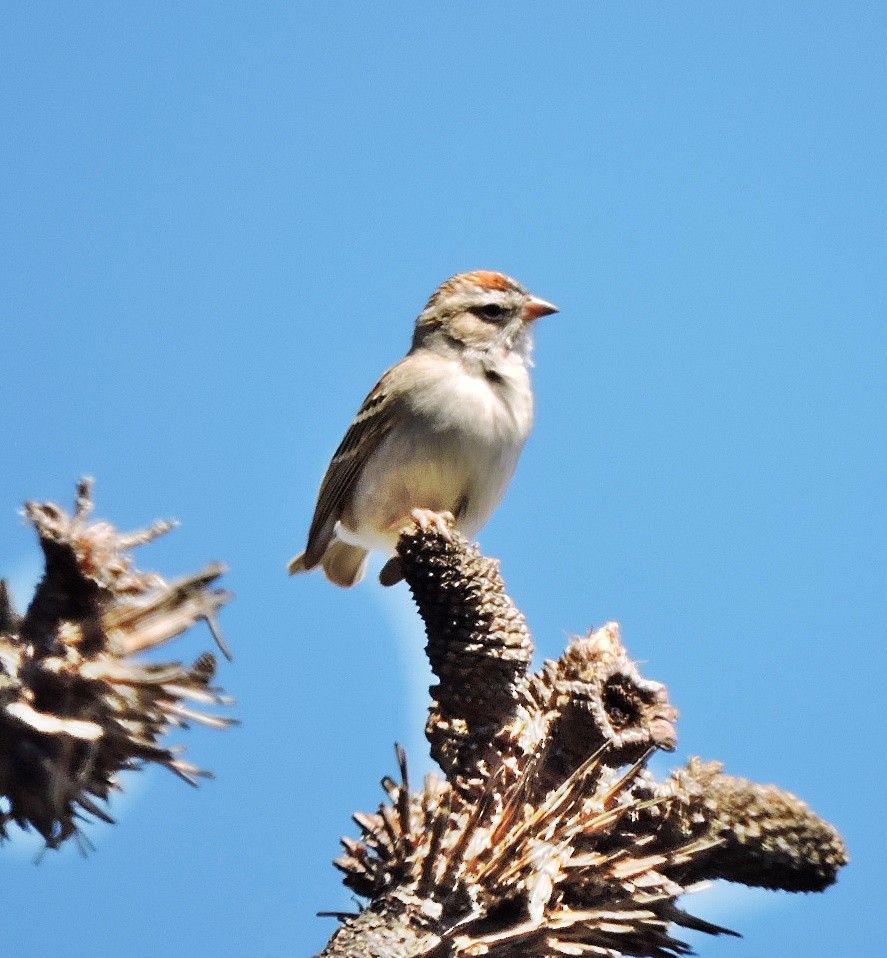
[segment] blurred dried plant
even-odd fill
[[[174,583],[135,569],[128,551],[167,532],[173,524],[162,521],[145,530],[123,535],[107,523],[92,521],[91,483],[86,479],[79,484],[73,516],[54,504],[26,503],[23,514],[36,530],[45,558],[45,573],[25,614],[20,617],[12,607],[6,584],[0,581],[0,839],[7,837],[8,823],[35,829],[52,849],[74,836],[83,844],[87,843],[77,823],[88,814],[112,822],[102,804],[118,786],[117,773],[152,762],[166,767],[193,785],[208,774],[182,758],[180,749],[159,744],[171,726],[186,727],[192,721],[223,730],[234,721],[199,709],[232,704],[213,684],[215,656],[205,652],[190,667],[177,662],[153,663],[138,659],[137,654],[168,642],[203,618],[227,655],[215,622],[216,612],[231,596],[211,586],[225,570],[217,563]]]
[[[537,674],[527,673],[533,646],[523,617],[506,594],[497,563],[482,556],[455,532],[450,539],[432,527],[405,533],[398,546],[405,575],[426,625],[429,658],[437,678],[426,733],[446,779],[428,775],[421,789],[411,792],[404,755],[399,749],[400,781],[382,780],[388,799],[375,814],[355,814],[361,837],[343,839],[345,854],[336,861],[348,886],[370,902],[359,914],[345,917],[322,955],[376,958],[487,956],[494,958],[549,958],[560,955],[669,956],[689,954],[690,948],[671,933],[676,926],[716,933],[733,933],[687,914],[677,899],[710,878],[794,891],[820,891],[832,883],[848,855],[839,834],[790,793],[723,774],[720,765],[694,759],[659,782],[645,766],[654,750],[675,748],[675,713],[663,685],[644,679],[624,651],[615,622],[572,641],[558,662],[547,662]]]

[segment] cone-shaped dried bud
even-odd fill
[[[532,654],[532,642],[523,616],[508,596],[496,561],[484,557],[457,532],[446,535],[436,527],[418,527],[403,534],[397,546],[404,574],[426,626],[428,657],[439,683],[430,690],[434,699],[426,731],[434,757],[448,774],[452,769],[470,778],[473,765],[486,753],[495,734],[514,716],[526,690],[526,673]]]
[[[839,833],[793,794],[771,785],[761,785],[722,773],[720,763],[691,759],[686,768],[676,770],[656,790],[660,796],[669,798],[669,803],[657,807],[667,812],[657,834],[672,841],[686,840],[693,836],[714,840],[718,845],[710,854],[697,856],[682,873],[690,881],[719,878],[754,886],[793,891],[821,891],[836,880],[838,870],[848,862],[847,849]]]
[[[51,848],[78,834],[78,821],[85,813],[112,821],[95,799],[107,801],[118,772],[152,762],[163,765],[193,784],[206,773],[180,758],[179,750],[158,744],[169,728],[196,722],[217,728],[229,727],[233,720],[204,712],[199,707],[231,704],[212,684],[215,658],[206,652],[190,667],[177,663],[146,663],[130,657],[136,652],[164,644],[203,618],[215,629],[215,614],[230,596],[210,587],[224,569],[214,564],[198,574],[173,583],[135,569],[127,550],[165,532],[171,524],[162,522],[143,532],[122,535],[106,523],[88,521],[92,507],[89,482],[79,485],[76,510],[72,516],[54,504],[27,503],[24,514],[35,527],[46,559],[46,572],[24,617],[13,613],[4,588],[0,592],[0,793],[7,807],[0,815],[0,838],[5,837],[9,821],[38,831]]]
[[[642,677],[621,643],[617,623],[611,622],[581,638],[574,638],[559,660],[546,662],[541,673],[534,682],[534,691],[538,700],[560,713],[553,730],[548,763],[550,770],[563,779],[592,752],[607,744],[607,762],[619,765],[634,763],[652,747],[672,751],[676,744],[676,709],[670,705],[665,686]]]

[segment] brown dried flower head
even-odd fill
[[[90,521],[92,506],[89,480],[79,484],[73,516],[54,504],[27,503],[23,513],[36,530],[45,558],[45,574],[24,616],[14,612],[5,585],[0,582],[0,797],[0,839],[10,822],[37,830],[50,848],[80,834],[77,822],[87,814],[111,821],[102,804],[118,786],[117,773],[151,762],[163,765],[193,785],[208,774],[182,758],[179,749],[159,744],[169,728],[196,722],[219,729],[231,726],[233,719],[204,712],[202,708],[232,704],[213,684],[215,657],[205,652],[189,667],[177,662],[149,663],[134,656],[164,644],[203,618],[221,643],[214,616],[230,595],[210,587],[224,570],[216,564],[171,584],[156,574],[139,572],[128,551],[168,531],[173,525],[165,521],[133,534],[121,534],[107,523]]]
[[[410,792],[404,754],[398,751],[402,781],[382,780],[388,799],[374,815],[355,814],[361,837],[343,839],[345,854],[336,861],[349,887],[371,901],[363,912],[346,918],[322,955],[376,958],[487,956],[491,958],[552,958],[559,955],[664,957],[690,954],[690,948],[671,933],[674,926],[725,934],[727,930],[687,914],[677,900],[712,877],[796,891],[821,890],[833,881],[848,855],[839,834],[790,793],[723,774],[720,764],[693,760],[660,783],[645,766],[653,751],[675,749],[677,714],[662,684],[643,678],[625,651],[615,622],[572,641],[559,659],[528,675],[532,644],[522,616],[506,594],[496,563],[483,557],[459,535],[430,528],[404,534],[398,547],[404,573],[427,625],[429,658],[440,683],[433,688],[427,734],[447,781],[429,775],[420,791]]]

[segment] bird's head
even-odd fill
[[[412,347],[451,350],[480,355],[493,351],[516,352],[527,360],[532,347],[531,327],[536,318],[557,312],[557,307],[530,293],[515,280],[501,273],[483,270],[458,274],[444,282],[433,294],[416,322]]]

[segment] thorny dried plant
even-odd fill
[[[497,562],[482,556],[460,536],[432,526],[406,531],[397,546],[405,577],[426,625],[428,655],[437,678],[426,733],[444,776],[428,775],[420,790],[411,791],[405,757],[399,749],[400,781],[382,780],[387,799],[376,814],[355,814],[361,837],[343,839],[345,854],[336,861],[347,886],[369,902],[361,912],[342,919],[322,958],[468,958],[553,958],[564,955],[669,957],[690,953],[673,928],[733,933],[684,912],[677,899],[714,877],[789,891],[822,891],[848,859],[841,836],[791,793],[726,775],[719,764],[692,759],[660,782],[646,767],[653,751],[674,749],[676,712],[663,685],[643,678],[623,648],[615,622],[573,640],[559,659],[529,673],[533,644],[523,616],[506,593]],[[161,646],[203,618],[226,654],[214,617],[229,595],[211,587],[223,570],[218,564],[174,583],[135,569],[128,551],[168,531],[168,522],[128,535],[93,520],[90,484],[82,482],[73,515],[52,504],[27,503],[24,514],[37,530],[47,570],[25,615],[18,616],[0,582],[0,840],[10,822],[39,831],[49,848],[81,835],[78,823],[86,814],[110,820],[98,801],[106,801],[120,772],[154,761],[194,784],[205,773],[159,742],[169,728],[195,722],[226,729],[234,720],[195,709],[232,703],[213,684],[215,658],[206,652],[192,665],[144,662],[138,653]]]
[[[181,758],[181,748],[159,744],[167,730],[194,722],[222,730],[235,720],[202,711],[203,707],[228,706],[233,702],[212,685],[216,658],[205,652],[189,667],[178,662],[152,663],[138,658],[138,654],[165,644],[202,619],[208,623],[223,652],[227,653],[215,622],[216,612],[231,596],[211,586],[225,570],[217,563],[174,583],[136,569],[128,551],[167,532],[173,524],[161,521],[147,529],[124,535],[105,522],[92,521],[91,481],[80,482],[73,516],[54,504],[26,503],[23,514],[36,530],[45,558],[45,573],[24,616],[15,613],[5,583],[0,582],[0,839],[6,838],[9,822],[37,831],[51,849],[73,837],[86,844],[78,823],[88,815],[112,822],[103,805],[118,786],[117,773],[155,763],[166,767],[191,784],[210,774]]]
[[[426,733],[446,779],[428,775],[421,790],[411,792],[404,755],[399,749],[400,781],[382,780],[388,800],[376,814],[355,814],[361,837],[343,839],[345,854],[336,861],[347,886],[370,901],[358,915],[344,915],[322,958],[450,958],[485,955],[494,958],[551,958],[562,955],[663,957],[690,954],[689,946],[671,934],[675,925],[716,934],[732,932],[691,916],[676,904],[679,898],[710,878],[794,891],[819,891],[831,884],[848,857],[840,835],[791,793],[723,774],[720,764],[693,759],[659,782],[645,766],[653,751],[675,749],[675,713],[663,685],[644,679],[623,648],[615,622],[572,641],[560,659],[529,675],[532,642],[523,617],[507,595],[496,562],[483,557],[457,534],[447,537],[433,527],[406,532],[398,545],[405,575],[426,625],[429,658],[437,678]]]

